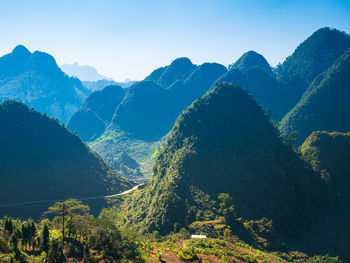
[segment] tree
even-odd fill
[[[56,239],[54,239],[51,244],[48,255],[49,262],[52,263],[62,263],[66,262],[66,258],[63,252],[63,243]]]
[[[11,218],[6,218],[4,226],[5,230],[7,230],[10,235],[13,233],[14,228],[13,223]]]
[[[224,217],[225,221],[225,222],[227,225],[231,225],[236,217],[235,211],[232,198],[229,194],[225,193],[220,193],[218,197],[218,198],[221,202],[219,203],[220,209],[220,211]]]
[[[49,230],[47,225],[45,224],[42,234],[41,245],[41,250],[47,253],[48,253],[50,245],[49,246],[50,236]]]
[[[65,239],[65,235],[66,217],[70,215],[70,221],[74,220],[73,219],[73,215],[81,213],[82,214],[86,213],[90,210],[88,206],[87,205],[83,205],[81,201],[74,199],[69,199],[63,202],[56,202],[53,206],[49,207],[49,210],[44,213],[45,215],[50,214],[56,214],[62,217],[62,238],[63,242]],[[70,237],[71,227],[70,225],[69,231],[69,235]]]

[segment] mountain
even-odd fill
[[[312,83],[298,103],[281,121],[280,129],[283,135],[287,136],[296,130],[296,144],[299,145],[309,136],[312,131],[320,130],[323,131],[335,131],[346,132],[350,130],[350,110],[349,106],[350,96],[350,48],[323,73],[318,76]]]
[[[333,64],[333,62],[343,54],[346,50],[350,48],[350,36],[347,34],[336,29],[322,28],[315,32],[295,49],[292,55],[287,58],[282,64],[278,66],[276,71],[278,80],[285,85],[281,92],[281,104],[284,105],[284,112],[287,113],[299,100],[307,88],[313,81],[316,76],[324,71]]]
[[[264,69],[268,72],[271,72],[271,68],[269,64],[265,58],[260,54],[254,51],[249,51],[245,53],[233,64],[229,66],[231,67],[229,68],[237,68],[241,70],[247,69],[251,67],[256,67],[254,66],[260,67]]]
[[[263,106],[271,112],[271,117],[276,120],[280,119],[284,116],[284,112],[281,111],[280,96],[280,85],[271,71],[271,67],[263,56],[253,51],[249,51],[241,56],[235,63],[229,66],[229,70],[218,79],[215,83],[225,82],[238,83],[251,94],[252,94],[259,104]]]
[[[207,91],[215,80],[226,71],[225,67],[216,63],[204,63],[190,74],[184,83],[179,79],[168,88],[164,89],[153,81],[146,81],[139,82],[131,87],[127,93],[123,101],[118,108],[113,119],[113,124],[118,126],[132,137],[147,141],[157,141],[170,131],[179,113],[195,99]],[[177,67],[182,60],[177,58],[170,67]],[[189,65],[187,59],[184,65]]]
[[[0,102],[9,99],[17,100],[25,103],[39,111],[58,119],[63,122],[67,122],[71,115],[81,106],[83,99],[90,93],[81,83],[78,79],[69,77],[63,73],[56,63],[54,58],[46,53],[37,51],[31,53],[23,46],[18,46],[10,53],[0,58]]]
[[[106,80],[112,81],[112,79],[106,77],[98,73],[96,69],[93,67],[86,65],[78,65],[80,64],[76,62],[72,64],[65,64],[61,65],[61,68],[63,72],[72,77],[74,77],[78,78],[82,81],[96,81],[105,79]]]
[[[317,213],[323,220],[323,208],[327,206],[326,195],[321,180],[311,169],[306,169],[305,164],[291,148],[280,139],[278,132],[270,122],[259,105],[237,84],[222,83],[198,99],[182,112],[178,118],[165,145],[161,148],[154,165],[154,174],[143,190],[125,201],[127,208],[127,225],[136,226],[145,232],[156,230],[162,233],[169,233],[175,225],[185,227],[195,221],[213,220],[216,211],[212,206],[220,193],[228,193],[233,199],[235,212],[238,216],[248,220],[255,220],[264,217],[272,221],[277,232],[286,239],[300,241],[303,245],[308,244],[310,238],[322,236],[324,229],[315,231],[310,224],[318,225]],[[123,205],[119,211],[121,219],[125,214]],[[316,246],[314,242],[309,247]]]
[[[119,86],[107,86],[102,90],[91,93],[85,101],[82,107],[73,115],[68,124],[67,127],[70,130],[77,133],[84,141],[91,141],[98,138],[104,131],[106,127],[110,122],[117,107],[123,99],[126,91]]]
[[[18,46],[10,53],[0,58],[0,102],[10,99],[17,100],[25,103],[36,110],[47,114],[66,123],[73,113],[78,109],[89,92],[81,83],[78,79],[69,77],[63,73],[56,63],[53,57],[43,52],[36,51],[32,53],[23,46]]]
[[[159,139],[170,129],[167,124],[167,122],[169,115],[169,107],[167,91],[154,82],[152,81],[142,81],[133,85],[128,91],[123,101],[116,110],[113,120],[113,124],[119,126],[133,138],[144,140],[150,140],[150,141]]]
[[[317,172],[328,187],[330,193],[335,200],[336,207],[335,211],[339,227],[337,239],[340,249],[340,254],[345,255],[344,262],[348,262],[350,259],[349,251],[350,245],[350,226],[348,223],[350,219],[350,194],[348,190],[350,186],[350,133],[329,132],[319,131],[315,131],[307,138],[300,148],[302,156],[312,167]]]
[[[60,200],[72,197],[83,198],[117,193],[131,186],[129,182],[112,169],[96,154],[91,151],[88,146],[83,143],[79,137],[71,133],[62,125],[52,118],[30,109],[22,103],[11,101],[5,101],[0,106],[0,123],[2,128],[0,132],[0,142],[2,146],[0,153],[0,178],[2,187],[0,193],[0,205],[12,203],[41,200]],[[15,216],[37,217],[47,206],[40,204],[33,207],[24,206],[20,209],[1,208],[0,213]]]
[[[84,86],[85,87],[92,92],[95,91],[101,90],[107,86],[117,85],[123,88],[127,88],[131,86],[131,85],[135,83],[135,81],[129,80],[122,82],[116,82],[112,80],[111,80],[101,79],[103,80],[93,81],[82,81],[82,83]]]
[[[105,124],[103,120],[94,112],[88,108],[84,107],[80,109],[75,113],[74,113],[67,126],[70,131],[75,132],[79,135],[80,138],[87,142],[95,139],[99,137],[105,130]]]
[[[173,84],[166,88],[162,87],[154,81],[146,80],[136,83],[129,88],[122,102],[117,108],[113,118],[106,130],[101,137],[90,143],[92,149],[98,153],[111,165],[119,170],[119,162],[116,162],[116,155],[125,152],[139,163],[141,172],[148,176],[151,174],[153,161],[162,143],[166,138],[180,112],[194,100],[206,92],[218,77],[225,73],[227,70],[224,66],[216,63],[204,63],[193,71],[184,81],[177,79]]]
[[[149,76],[144,79],[146,80],[153,81],[160,85],[161,87],[166,88],[170,86],[172,84],[177,80],[185,80],[193,71],[196,67],[188,58],[184,57],[175,59],[169,66],[168,66],[157,69],[150,74]]]

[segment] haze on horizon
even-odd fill
[[[1,1],[0,31],[2,38],[0,45],[0,56],[9,53],[18,44],[25,45],[30,51],[41,50],[54,56],[58,65],[77,62],[81,65],[91,65],[101,74],[120,82],[127,78],[135,80],[142,79],[156,68],[168,64],[177,57],[189,57],[193,63],[214,62],[222,63],[226,66],[236,60],[246,51],[253,50],[263,54],[273,67],[292,53],[296,46],[319,28],[327,26],[350,33],[350,2],[345,0],[329,1],[314,1],[308,0],[286,1],[270,0],[266,1],[252,0],[245,1],[227,0],[216,1],[212,0],[193,1],[179,0],[150,0],[118,1],[104,0],[100,1],[80,0],[73,1],[61,0],[46,1],[42,0],[29,1],[21,0]]]

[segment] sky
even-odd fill
[[[170,64],[176,57],[189,57],[193,63],[216,62],[226,66],[234,62],[246,51],[253,50],[262,54],[273,67],[291,54],[299,44],[319,28],[327,26],[350,33],[350,0],[317,0],[157,0],[0,0],[0,56],[9,53],[18,44],[25,45],[30,51],[41,50],[54,56],[58,64],[79,62],[80,65],[89,65],[94,67],[103,75],[120,82],[127,78],[134,80],[141,80],[158,67]]]

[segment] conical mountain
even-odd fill
[[[120,104],[124,97],[126,92],[122,87],[115,85],[110,86],[106,86],[103,90],[93,92],[85,101],[83,106],[87,107],[93,111],[103,120],[107,123],[110,122],[117,107]]]
[[[280,90],[280,86],[278,82],[272,74],[266,69],[260,66],[255,65],[250,67],[245,68],[233,67],[227,72],[220,77],[216,82],[217,83],[224,81],[234,83],[238,83],[251,94],[252,94],[259,104],[268,109],[271,113],[271,117],[276,120],[281,119],[285,113],[281,109],[280,98],[279,94]]]
[[[97,138],[104,132],[106,127],[104,121],[94,112],[88,108],[84,107],[80,109],[73,115],[68,124],[67,127],[70,131],[75,132],[86,142],[92,141]]]
[[[168,66],[157,69],[151,73],[148,77],[145,78],[145,80],[150,80],[155,82],[159,84],[161,87],[166,88],[168,87],[176,81],[179,80],[184,80],[196,69],[196,65],[192,64],[192,63],[189,58],[183,57],[182,58],[178,58],[176,59]]]
[[[177,117],[184,108],[192,103],[192,101],[206,92],[217,78],[227,71],[224,66],[216,63],[204,63],[192,72],[183,83],[180,78],[168,88],[164,89],[153,81],[144,81],[134,84],[129,90],[124,99],[116,111],[113,121],[113,124],[118,126],[125,131],[132,137],[147,141],[157,141],[170,131]],[[176,65],[182,61],[182,59],[177,59],[172,63]]]
[[[124,98],[126,91],[119,86],[106,86],[103,90],[94,92],[89,95],[80,109],[75,113],[73,115],[69,121],[67,128],[72,131],[77,133],[84,141],[92,141],[100,136],[105,130],[105,128],[110,122],[116,109]]]
[[[168,124],[166,121],[169,114],[170,106],[168,102],[169,99],[167,95],[167,91],[153,81],[142,81],[133,85],[128,91],[124,99],[117,109],[113,118],[112,124],[117,126],[126,132],[133,138],[149,141],[153,141],[162,137],[169,129]]]
[[[281,122],[280,128],[283,135],[287,136],[296,130],[296,144],[300,145],[310,134],[313,131],[335,131],[346,132],[350,130],[350,108],[349,104],[350,98],[350,49],[334,62],[334,63],[328,70],[318,76],[312,83],[296,106],[285,116]]]
[[[22,103],[11,101],[6,101],[0,105],[0,124],[2,128],[0,132],[0,142],[2,146],[0,153],[0,176],[1,184],[6,186],[0,191],[0,205],[22,202],[42,200],[60,200],[75,197],[80,198],[98,196],[120,192],[130,186],[129,182],[112,169],[97,155],[90,150],[88,146],[83,143],[79,137],[70,132],[62,125],[52,118],[30,109]],[[47,207],[45,203],[33,208],[25,206],[19,210],[6,210],[2,207],[0,213],[15,216],[38,216]]]
[[[67,122],[74,112],[78,109],[89,92],[81,83],[78,79],[69,77],[63,73],[56,63],[53,57],[43,52],[36,51],[32,53],[23,46],[17,46],[12,53],[6,55],[0,58],[0,102],[9,99],[17,100],[25,103],[39,111],[47,114],[58,119],[63,122]]]
[[[148,231],[157,230],[163,233],[171,232],[174,225],[187,226],[195,220],[208,220],[215,212],[212,206],[220,192],[232,195],[237,214],[246,219],[254,219],[265,217],[272,219],[278,232],[285,236],[295,236],[308,227],[313,218],[315,211],[320,211],[320,207],[326,204],[321,192],[322,184],[318,176],[311,171],[305,169],[305,164],[290,147],[282,142],[277,131],[268,119],[259,105],[237,84],[222,83],[199,98],[181,113],[166,143],[161,150],[154,165],[154,174],[143,191],[134,196],[132,203],[126,201],[128,208],[128,222]]]
[[[254,51],[249,51],[245,53],[232,65],[232,68],[236,68],[235,67],[241,70],[247,69],[251,67],[260,67],[264,69],[268,72],[271,72],[271,68],[269,64],[265,58],[260,54]]]
[[[286,114],[299,100],[305,91],[317,75],[321,73],[331,66],[335,60],[339,58],[346,50],[350,48],[350,36],[347,34],[336,29],[322,28],[315,32],[295,49],[292,55],[287,58],[283,63],[283,64],[277,67],[277,78],[284,86],[280,93],[281,100],[281,104],[285,106],[284,110]]]

